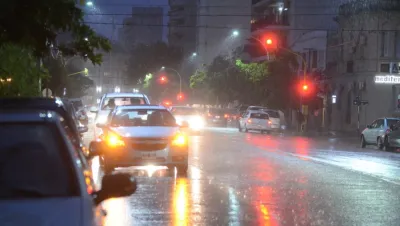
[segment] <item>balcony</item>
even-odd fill
[[[267,16],[263,18],[259,19],[255,21],[251,24],[251,32],[252,32],[266,28],[270,27],[281,28],[290,27],[288,15],[283,14],[280,18],[277,19],[277,17],[273,15],[271,16]]]

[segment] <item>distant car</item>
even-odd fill
[[[206,112],[206,121],[207,125],[213,125],[227,127],[228,125],[228,120],[224,109],[218,108],[208,108]]]
[[[182,126],[187,126],[191,129],[197,131],[203,129],[205,125],[205,121],[203,117],[196,108],[185,106],[173,106],[169,109],[175,118],[177,123]]]
[[[250,130],[256,131],[260,131],[262,133],[269,133],[275,129],[275,128],[272,127],[272,122],[268,114],[262,111],[258,111],[252,110],[251,111],[247,111],[239,121],[239,123],[238,128],[240,132],[244,131],[247,132]]]
[[[48,225],[67,226],[75,225],[80,226],[90,226],[100,224],[104,219],[104,211],[99,203],[107,199],[132,195],[136,189],[136,181],[128,174],[105,175],[102,180],[101,190],[97,191],[89,167],[80,152],[74,147],[64,127],[64,118],[54,111],[26,108],[16,108],[8,109],[0,108],[0,153],[2,157],[0,178],[2,182],[0,189],[0,218],[4,219],[4,224],[38,226],[44,224]],[[97,148],[92,148],[94,154]]]
[[[103,146],[106,151],[101,155],[101,163],[105,172],[109,173],[118,167],[124,167],[150,165],[166,166],[169,168],[177,168],[179,174],[187,173],[188,165],[188,153],[189,147],[187,135],[180,130],[180,127],[171,113],[165,107],[157,105],[138,105],[136,106],[119,106],[110,113],[110,119],[105,125],[101,125],[102,131],[100,137]]]
[[[146,105],[150,104],[150,102],[147,96],[143,94],[137,93],[108,93],[103,95],[100,102],[99,106],[92,109],[91,110],[92,113],[96,113],[95,120],[95,124],[103,124],[107,122],[109,113],[113,110],[114,110],[114,108],[109,106],[109,104],[113,101],[115,104],[115,106],[119,106],[140,105]],[[95,136],[99,133],[95,128]]]

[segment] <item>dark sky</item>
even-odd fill
[[[106,36],[111,39],[112,33],[112,27],[113,15],[100,15],[103,14],[131,14],[132,7],[137,6],[143,7],[144,6],[162,6],[164,9],[164,15],[168,14],[167,13],[168,7],[168,0],[93,0],[94,6],[95,7],[91,8],[87,7],[86,13],[91,14],[101,14],[99,15],[89,15],[85,17],[85,21],[96,23],[100,23],[98,24],[91,24],[92,27],[98,32]],[[115,24],[117,24],[113,40],[117,40],[117,29],[122,26],[118,24],[121,24],[124,18],[129,17],[129,15],[115,15],[114,18]],[[167,31],[167,27],[164,27],[164,39],[165,41]],[[164,20],[164,24],[167,24],[167,18],[165,15]],[[101,23],[111,23],[109,24],[100,24]]]

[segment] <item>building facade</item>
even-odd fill
[[[129,49],[132,45],[139,43],[150,43],[159,42],[163,40],[163,29],[164,25],[163,20],[163,7],[132,7],[132,16],[124,19],[122,28],[119,29],[118,34],[120,43],[125,47]]]
[[[400,75],[399,71],[400,61],[400,26],[398,22],[400,18],[400,3],[395,1],[384,1],[371,1],[367,4],[362,4],[356,1],[341,5],[338,18],[339,31],[330,35],[330,42],[340,47],[329,52],[328,63],[329,74],[333,77],[331,85],[333,92],[331,117],[332,121],[332,129],[339,130],[355,130],[359,124],[361,129],[380,117],[400,116]],[[357,97],[368,102],[368,104],[359,108],[352,103]]]
[[[221,0],[217,1],[213,0],[199,0],[198,3],[197,20],[198,32],[196,44],[197,46],[197,58],[196,62],[198,68],[205,64],[210,64],[217,56],[230,54],[233,51],[244,44],[249,35],[250,31],[251,9],[251,0]],[[234,38],[232,34],[236,29],[240,34]]]

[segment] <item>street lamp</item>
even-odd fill
[[[195,51],[192,55],[193,57],[197,56],[197,53]]]
[[[120,87],[118,86],[115,87],[115,92],[118,93],[120,92]]]
[[[133,91],[134,93],[138,93],[139,91],[139,90],[134,88]]]
[[[101,93],[102,91],[102,87],[101,86],[97,86],[96,88],[96,92]]]
[[[168,70],[166,69],[174,71],[179,77],[180,82],[180,86],[179,90],[181,94],[182,92],[182,79],[180,73],[176,70],[172,68],[167,68],[163,66],[162,65],[161,70]]]
[[[239,35],[239,31],[235,30],[234,30],[232,34],[232,35],[236,37],[237,36]]]
[[[87,3],[86,1],[86,5],[89,6],[93,6],[93,2],[92,1],[88,1]]]

